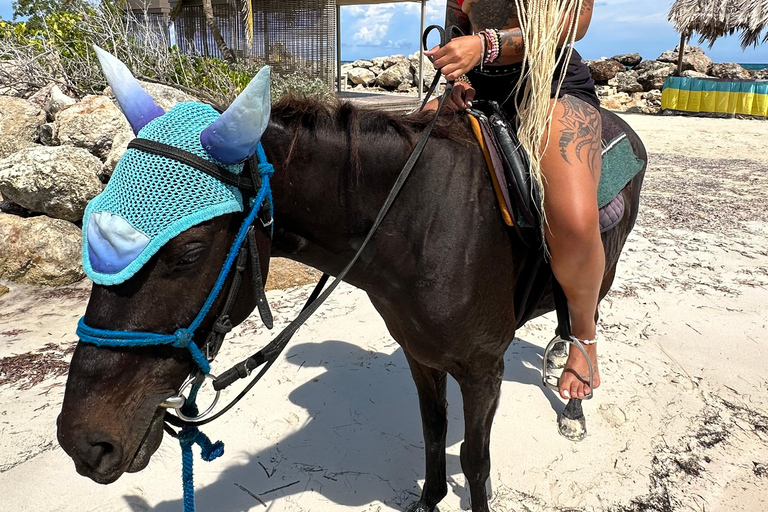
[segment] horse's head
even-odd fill
[[[119,60],[97,48],[99,60],[121,108],[139,139],[167,145],[159,155],[146,148],[130,148],[124,155],[106,189],[89,204],[83,222],[83,261],[88,276],[95,282],[79,333],[81,338],[71,362],[62,411],[57,422],[60,446],[73,458],[78,472],[100,483],[112,482],[125,472],[141,471],[161,442],[165,409],[159,407],[197,367],[190,348],[174,344],[118,347],[93,340],[108,333],[133,332],[167,335],[192,331],[194,344],[200,345],[208,337],[228,295],[236,271],[219,276],[230,254],[239,255],[234,266],[246,267],[228,318],[235,325],[245,319],[255,306],[256,294],[252,285],[255,256],[260,254],[262,280],[266,278],[270,245],[269,232],[258,219],[244,246],[258,250],[232,249],[261,203],[259,172],[252,173],[251,186],[241,190],[199,170],[208,164],[230,176],[245,175],[244,161],[254,169],[253,156],[269,120],[269,69],[264,68],[221,116],[212,107],[198,103],[181,103],[164,113]],[[224,278],[222,290],[215,298],[210,294],[216,282]],[[200,310],[213,299],[209,314]],[[96,335],[88,338],[81,329]]]

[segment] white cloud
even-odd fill
[[[391,4],[382,4],[365,7],[355,6],[350,12],[357,18],[355,21],[356,31],[353,37],[356,40],[371,44],[381,44],[383,39],[389,30],[392,19],[395,14],[395,6]]]

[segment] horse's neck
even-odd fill
[[[320,130],[313,132],[300,132],[292,150],[289,149],[296,133],[272,123],[262,139],[270,160],[277,165],[273,183],[276,229],[272,255],[285,257],[307,264],[328,273],[337,274],[355,253],[388,193],[407,157],[407,144],[397,136],[380,136],[374,142],[362,135],[360,146],[360,173],[349,160],[349,142],[342,131]],[[282,164],[290,153],[291,157],[288,166]]]

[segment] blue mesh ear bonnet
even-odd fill
[[[193,226],[221,215],[243,211],[242,194],[237,188],[223,183],[215,178],[175,160],[129,148],[119,162],[106,189],[91,201],[86,209],[83,221],[83,263],[86,274],[95,283],[103,285],[116,285],[129,279],[168,241]],[[179,104],[141,129],[138,137],[165,143],[221,165],[203,149],[200,140],[201,132],[220,116],[210,105],[186,102]],[[241,174],[243,167],[242,163],[223,167],[236,174]]]

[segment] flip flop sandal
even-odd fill
[[[574,346],[581,351],[588,363],[589,377],[588,383],[591,391],[581,399],[586,400],[593,398],[593,382],[594,374],[591,360],[584,347],[581,341],[573,336],[568,338],[557,336],[550,341],[547,346],[544,353],[542,372],[542,382],[545,387],[559,392],[559,382],[560,378],[550,373],[547,364],[551,352],[557,343],[567,343]]]

